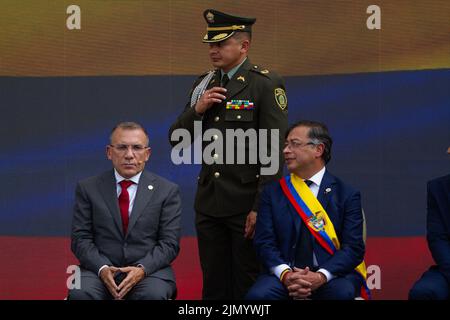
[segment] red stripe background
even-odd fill
[[[68,276],[66,272],[67,266],[71,264],[76,264],[76,260],[70,251],[70,239],[63,237],[12,237],[2,236],[0,242],[0,299],[64,299],[67,292],[65,285]],[[381,272],[381,289],[372,289],[373,299],[406,299],[411,286],[433,262],[424,237],[395,237],[391,238],[383,237],[369,237],[367,241],[366,260],[367,265],[379,265]],[[197,242],[195,237],[183,237],[181,241],[181,251],[174,264],[177,279],[178,299],[187,300],[193,300],[200,299],[202,283],[200,266],[198,258]]]

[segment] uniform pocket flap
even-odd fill
[[[225,121],[227,121],[248,122],[253,121],[253,115],[254,111],[252,110],[226,110],[225,115]]]
[[[241,175],[241,182],[244,184],[248,183],[255,182],[259,179],[259,175],[254,173],[255,172],[250,172],[242,174]]]

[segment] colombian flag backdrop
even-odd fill
[[[201,13],[208,7],[238,15],[256,17],[250,54],[251,61],[285,77],[289,107],[289,122],[310,119],[326,122],[335,142],[329,169],[361,191],[368,235],[366,261],[374,299],[405,299],[412,284],[429,265],[433,263],[425,242],[426,181],[449,173],[450,161],[445,152],[450,144],[450,2],[443,0],[415,1],[375,1],[381,11],[381,29],[370,30],[366,23],[372,14],[366,10],[374,1],[357,0],[341,1],[237,0],[233,1],[83,0],[1,0],[0,5],[0,104],[1,108],[0,209],[0,299],[63,299],[66,295],[67,266],[77,263],[70,250],[69,239],[75,183],[80,179],[97,174],[111,167],[104,153],[111,128],[120,121],[138,121],[148,129],[153,154],[147,168],[181,185],[183,205],[181,254],[174,263],[180,299],[198,299],[201,295],[201,276],[196,247],[193,202],[199,165],[175,165],[171,162],[168,128],[185,106],[193,82],[199,74],[211,69],[205,44],[201,43],[206,27]],[[72,19],[66,8],[75,4],[80,8],[81,29],[68,30],[66,21]]]

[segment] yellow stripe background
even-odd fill
[[[210,68],[207,52],[207,45],[201,42],[206,28],[202,15],[204,9],[213,8],[240,15],[254,16],[258,19],[254,27],[254,39],[250,55],[253,61],[276,71],[284,76],[446,68],[450,67],[450,2],[446,0],[414,1],[375,1],[382,10],[382,30],[369,31],[366,27],[366,9],[373,1],[356,0],[350,1],[293,1],[285,0],[263,1],[252,0],[216,1],[95,0],[1,0],[0,5],[0,76],[70,76],[93,75],[144,75],[197,74]],[[66,7],[71,4],[80,5],[82,13],[82,30],[70,31],[66,29]]]

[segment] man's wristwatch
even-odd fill
[[[328,281],[328,280],[324,273],[320,272],[317,272],[320,276],[322,278],[323,284],[327,283]]]

